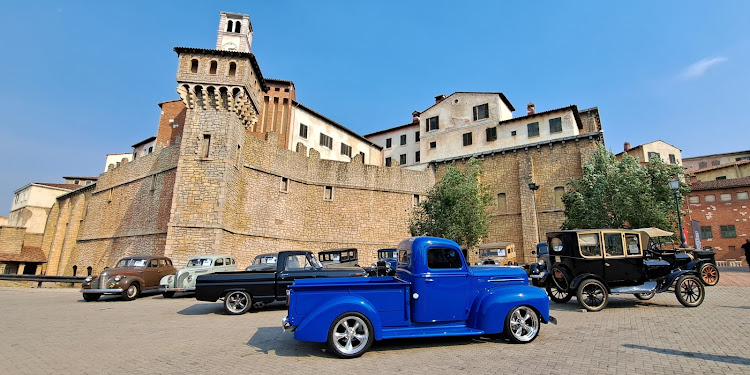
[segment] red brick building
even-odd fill
[[[685,218],[685,226],[689,225],[691,219],[700,222],[701,242],[703,247],[710,246],[716,251],[718,260],[744,260],[744,253],[741,248],[750,234],[750,177],[714,180],[710,181],[695,181],[691,183],[692,193],[686,198],[689,210]],[[692,233],[689,233],[688,244],[694,244]]]

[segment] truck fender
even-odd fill
[[[175,276],[177,275],[167,275],[163,277],[162,277],[159,283],[159,285],[166,285],[172,287],[170,286],[174,286],[168,280],[170,276],[176,277]]]
[[[366,300],[360,297],[347,295],[335,298],[324,303],[313,309],[311,313],[307,315],[297,327],[295,331],[295,339],[314,342],[326,342],[328,338],[328,332],[333,320],[341,314],[352,311],[363,314],[371,323],[375,340],[380,340],[382,337],[382,323],[379,315],[373,306]]]
[[[579,285],[583,280],[588,279],[595,279],[599,281],[607,288],[607,293],[611,292],[609,287],[605,280],[598,275],[593,274],[589,273],[585,273],[579,275],[575,277],[571,283],[571,293],[576,293]]]
[[[472,305],[468,322],[469,327],[481,330],[488,334],[502,333],[506,316],[513,308],[522,305],[528,305],[535,309],[539,314],[543,323],[548,323],[550,319],[549,312],[549,297],[543,289],[526,285],[514,285],[510,286],[494,288],[483,291],[476,297]]]

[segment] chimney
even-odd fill
[[[624,151],[626,152],[630,150],[631,148],[631,144],[629,142],[625,142],[624,145]]]
[[[412,113],[412,123],[418,123],[420,122],[420,118],[419,117],[421,113],[419,111],[415,111],[413,112]]]
[[[448,97],[444,94],[440,94],[440,95],[435,96],[435,102],[436,104],[441,102],[442,101]]]
[[[696,175],[692,174],[689,177],[689,178],[691,185],[696,183],[698,182],[697,177]]]
[[[531,115],[535,114],[535,104],[532,102],[530,102],[527,106],[527,115]]]

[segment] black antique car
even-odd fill
[[[358,250],[355,248],[344,248],[340,249],[331,249],[318,252],[318,260],[325,266],[350,266],[359,267],[358,260]]]
[[[377,261],[368,268],[366,266],[365,269],[368,273],[369,276],[393,276],[395,273],[397,262],[397,249],[393,248],[377,249]]]
[[[552,232],[547,233],[547,241],[549,248],[549,260],[548,267],[550,274],[547,278],[546,287],[551,300],[558,303],[568,302],[575,294],[580,305],[589,311],[599,311],[607,305],[609,294],[624,293],[633,294],[640,299],[651,299],[654,294],[674,290],[678,301],[686,307],[695,307],[701,304],[705,297],[705,289],[695,270],[680,269],[662,259],[649,259],[644,253],[650,237],[644,232],[632,230],[612,229],[589,229]]]
[[[674,266],[686,270],[693,270],[697,272],[702,282],[707,286],[713,286],[717,284],[720,278],[720,274],[715,261],[715,252],[711,250],[700,250],[689,248],[679,248],[665,249],[659,243],[659,239],[666,237],[671,241],[673,233],[656,228],[641,228],[635,230],[644,232],[648,234],[650,238],[645,254],[648,258],[665,260]]]

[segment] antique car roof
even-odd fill
[[[647,227],[649,228],[642,228],[636,229],[634,230],[643,232],[647,233],[650,237],[670,237],[674,235],[672,232],[667,231],[657,228],[651,227]]]
[[[215,259],[220,258],[224,258],[226,257],[233,258],[233,256],[226,254],[209,254],[205,255],[196,255],[191,257],[190,259],[207,258]]]
[[[337,252],[353,250],[357,250],[357,248],[340,248],[338,249],[331,249],[320,251],[319,250],[319,255],[320,253]]]
[[[511,242],[499,242],[495,243],[491,243],[483,244],[478,247],[480,249],[502,248],[504,248],[513,243]]]

